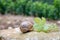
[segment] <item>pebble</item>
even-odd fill
[[[60,21],[57,21],[58,24],[60,24]]]

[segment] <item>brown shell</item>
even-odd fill
[[[20,30],[23,32],[32,31],[33,30],[32,27],[33,29],[33,24],[32,23],[28,21],[25,21],[21,23]]]

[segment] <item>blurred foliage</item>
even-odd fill
[[[59,19],[60,18],[60,0],[53,0],[53,1],[52,0],[51,1],[48,1],[48,0],[0,0],[0,12],[1,14],[7,14],[10,13],[10,14],[18,14],[18,15],[22,15],[23,14],[23,15],[26,15],[28,16],[31,15],[31,16],[39,16],[39,17],[45,17],[45,18],[49,18],[49,19]],[[49,4],[50,2],[52,2],[52,4]],[[54,1],[54,2],[53,1]]]
[[[35,19],[34,17],[34,22],[35,22],[33,26],[34,30],[34,31],[41,32],[41,31],[46,32],[58,31],[58,28],[56,24],[46,24],[46,19],[42,17],[43,18],[40,18],[36,17]]]
[[[1,14],[3,10],[3,13],[6,13],[4,12],[9,13],[15,13],[13,14],[17,13],[15,14],[20,14],[24,12],[24,8],[27,0],[14,0],[16,1],[10,0],[0,0],[0,6],[1,4],[0,8],[1,12],[0,10]]]
[[[25,10],[26,14],[27,15],[31,15],[30,11],[29,13],[32,2],[33,4],[32,0],[31,0],[27,2]]]
[[[0,6],[0,8],[2,9],[1,13],[11,12],[13,12],[15,6],[14,2],[11,1],[13,0],[0,0],[0,4],[1,3],[0,5],[1,5],[3,6]],[[3,11],[4,12],[2,12],[2,11]]]
[[[57,9],[57,15],[59,19],[60,17],[60,0],[54,0],[54,5]]]
[[[40,2],[36,1],[37,2],[32,3],[29,7],[30,11],[29,9],[28,13],[34,16],[44,17],[52,19],[57,19],[58,18],[56,12],[57,14],[57,11],[55,7],[55,6],[47,4],[47,3]],[[27,4],[29,5],[29,3]]]

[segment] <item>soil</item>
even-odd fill
[[[60,40],[60,31],[58,32],[51,32],[47,33],[41,32],[35,32],[31,31],[33,32],[23,33],[19,32],[19,30],[17,29],[18,31],[18,32],[14,29],[17,28],[19,28],[20,27],[20,23],[27,18],[29,19],[27,20],[33,21],[33,18],[35,17],[30,17],[17,15],[0,15],[0,37],[1,37],[2,35],[2,40]],[[55,24],[56,23],[60,29],[60,20],[47,20],[47,23],[54,23]],[[13,28],[10,28],[11,27]],[[1,39],[1,38],[0,38],[0,39]]]

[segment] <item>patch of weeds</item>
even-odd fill
[[[36,17],[35,19],[34,17],[34,22],[35,22],[33,26],[34,30],[38,32],[42,32],[41,31],[45,32],[56,31],[58,30],[58,28],[56,24],[46,24],[46,19],[44,17],[40,18]]]

